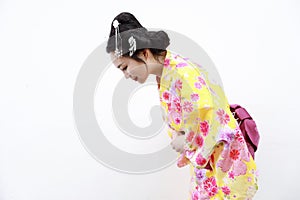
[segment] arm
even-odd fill
[[[195,70],[190,70],[183,74],[187,75],[184,79],[182,75],[178,74],[175,81],[175,86],[177,82],[176,93],[178,98],[177,100],[175,95],[173,103],[176,106],[172,106],[178,109],[171,117],[170,122],[170,126],[176,131],[180,132],[184,132],[185,142],[183,149],[182,156],[185,156],[195,167],[199,168],[203,168],[207,165],[208,159],[208,154],[207,149],[206,142],[210,143],[210,139],[205,137],[209,134],[211,125],[214,122],[213,117],[213,112],[214,112],[211,93],[208,88],[203,81],[199,81],[201,76],[195,76]]]

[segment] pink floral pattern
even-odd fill
[[[192,200],[198,200],[202,197],[200,197],[200,192],[198,190],[194,190],[192,193]]]
[[[221,158],[217,164],[217,166],[221,168],[223,172],[227,172],[231,169],[234,176],[237,176],[246,175],[247,167],[245,162],[249,162],[250,160],[249,153],[244,151],[246,145],[244,141],[240,142],[240,141],[236,139],[231,143],[226,145],[221,155]],[[235,134],[238,135],[240,134]]]
[[[175,88],[179,89],[180,91],[182,88],[182,81],[180,80],[176,80],[175,84]]]
[[[197,135],[196,136],[194,140],[195,144],[198,148],[201,148],[203,145],[203,141],[204,143],[203,137],[199,134]]]
[[[164,67],[169,67],[170,65],[170,59],[168,58],[167,57],[164,61]]]
[[[223,109],[220,109],[217,111],[218,119],[222,125],[223,125],[227,124],[230,120],[230,118],[228,114],[226,113],[225,112]]]
[[[200,76],[199,75],[198,80],[201,85],[206,85],[206,83],[204,79]]]
[[[188,134],[187,139],[188,142],[191,142],[193,140],[195,133],[194,131],[190,131]]]
[[[212,83],[208,77],[208,73],[203,66],[195,64],[177,54],[176,56],[167,50],[163,71],[160,82],[164,87],[159,87],[160,102],[166,117],[164,119],[171,129],[185,132],[185,143],[184,150],[177,159],[177,167],[183,167],[190,164],[193,169],[191,183],[190,200],[207,199],[245,199],[253,197],[257,189],[257,174],[256,165],[248,150],[243,136],[229,108],[227,100],[220,86]],[[242,182],[246,184],[236,186],[236,182]]]
[[[196,158],[196,163],[201,166],[205,165],[207,162],[208,161],[204,158],[203,158],[201,154],[198,154]]]
[[[202,132],[203,136],[207,136],[207,135],[209,132],[209,123],[206,121],[202,121],[204,122],[200,122],[200,131]]]
[[[234,179],[234,173],[235,172],[231,171],[229,173],[228,171],[228,176],[230,179]]]
[[[206,179],[203,184],[204,185],[204,189],[210,197],[212,197],[218,192],[218,188],[217,186],[215,177],[210,177]]]
[[[199,100],[199,95],[197,93],[193,93],[192,95],[191,93],[191,100],[195,102]]]
[[[178,68],[183,67],[189,65],[185,62],[181,62],[177,64],[176,67]]]
[[[163,101],[168,102],[170,101],[170,92],[166,91],[164,91],[162,96],[163,100]]]
[[[193,111],[193,104],[191,102],[187,101],[183,103],[183,110],[189,113]]]
[[[225,195],[229,195],[230,194],[230,190],[228,186],[225,186],[221,187],[222,191]]]
[[[195,82],[194,84],[195,88],[200,89],[202,88],[202,86],[200,82]]]

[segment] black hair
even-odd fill
[[[170,44],[170,40],[167,33],[164,31],[149,31],[144,27],[140,23],[133,14],[126,12],[122,12],[114,18],[111,24],[111,28],[107,44],[106,51],[108,53],[115,51],[115,29],[113,25],[114,20],[117,20],[119,23],[119,29],[120,35],[122,39],[122,48],[123,56],[129,57],[129,47],[128,38],[132,36],[136,39],[136,50],[131,57],[139,62],[144,62],[136,56],[145,49],[149,49],[155,58],[165,53],[166,49]]]

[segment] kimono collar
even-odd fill
[[[164,62],[164,70],[165,68],[167,69],[171,69],[175,67],[177,63],[176,60],[175,56],[173,54],[170,50],[165,50],[167,51],[166,56]]]
[[[158,89],[160,89],[160,87],[162,84],[165,88],[166,87],[169,85],[172,78],[172,73],[176,72],[175,71],[176,63],[177,65],[176,59],[173,54],[170,50],[165,50],[167,51],[166,54],[164,61],[164,63],[161,77],[156,77],[156,78],[158,85]]]

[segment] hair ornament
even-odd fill
[[[119,27],[120,23],[119,24],[118,20],[114,20],[113,22],[113,26],[115,29],[115,56],[117,57],[121,57],[122,55],[122,39],[120,35]]]
[[[129,49],[129,56],[132,56],[136,50],[136,40],[132,35],[128,40],[130,46]]]

